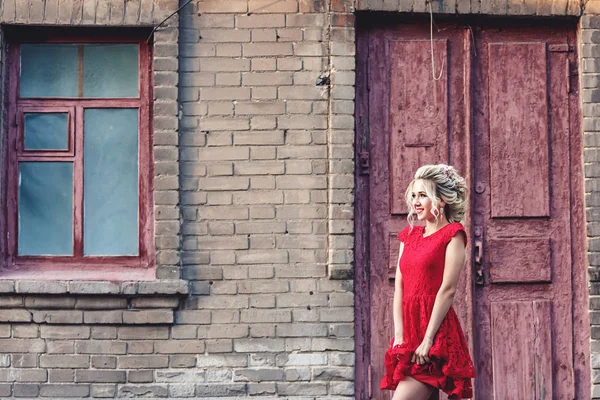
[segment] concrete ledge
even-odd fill
[[[107,281],[68,281],[28,280],[4,280],[0,282],[0,295],[5,294],[38,294],[42,295],[49,294],[55,295],[62,294],[89,295],[114,295],[121,296],[144,295],[186,295],[189,293],[188,282],[183,280],[130,281],[117,282]]]
[[[52,325],[77,325],[81,324],[104,325],[153,325],[174,323],[174,310],[178,309],[181,301],[188,293],[188,283],[182,280],[169,280],[149,282],[115,282],[103,281],[99,282],[81,281],[0,281],[0,323],[32,323]]]

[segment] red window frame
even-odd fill
[[[32,270],[76,268],[86,270],[107,269],[118,267],[145,268],[154,267],[153,164],[151,111],[152,97],[151,74],[151,48],[146,40],[147,36],[139,34],[125,37],[111,36],[72,36],[64,35],[48,36],[41,38],[16,38],[8,41],[7,91],[4,96],[9,110],[4,122],[5,133],[2,144],[3,172],[2,181],[7,183],[2,199],[4,211],[2,229],[6,234],[1,237],[0,242],[4,255],[4,266],[10,269]],[[138,139],[138,256],[83,256],[83,162],[84,112],[85,108],[135,108],[139,109]],[[20,45],[49,43],[82,44],[90,43],[139,44],[139,89],[137,98],[19,98]],[[73,161],[73,256],[18,256],[17,230],[18,218],[18,164],[20,160],[35,161]],[[65,151],[41,151],[31,152],[23,150],[23,112],[69,112],[69,149]]]

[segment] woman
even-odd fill
[[[461,271],[465,262],[466,233],[460,222],[464,220],[467,204],[467,189],[465,181],[452,166],[443,165],[425,165],[418,169],[406,192],[406,198],[409,208],[408,220],[409,224],[398,236],[401,241],[393,302],[394,337],[385,355],[386,374],[381,382],[381,389],[395,390],[393,400],[427,400],[435,390],[440,389],[447,393],[451,399],[472,398],[471,378],[475,377],[475,371],[461,327],[454,311],[451,307]],[[424,222],[425,226],[413,226],[415,219]]]

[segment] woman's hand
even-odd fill
[[[429,353],[433,343],[432,339],[425,338],[423,341],[415,351],[412,357],[411,361],[420,365],[430,362]]]
[[[394,347],[398,345],[401,345],[404,341],[403,336],[398,336],[397,334],[394,338],[393,344],[392,347]]]

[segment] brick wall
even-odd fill
[[[193,296],[177,319],[189,337],[206,340],[206,354],[198,356],[198,368],[205,368],[206,383],[197,387],[197,395],[306,396],[322,399],[353,397],[353,298],[352,289],[353,231],[354,21],[344,8],[333,9],[324,1],[207,0],[188,5],[180,16],[181,195],[184,278],[190,280]]]

